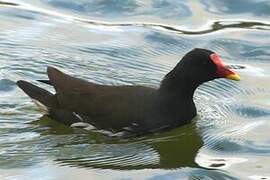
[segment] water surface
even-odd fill
[[[76,1],[68,0],[10,0],[0,2],[0,179],[180,179],[270,179],[270,141],[269,137],[270,121],[270,86],[269,82],[270,70],[270,22],[270,1],[242,0],[222,0],[218,1],[194,0],[177,1],[161,0],[151,0],[147,1],[135,0],[122,1],[118,0],[80,0]],[[217,52],[226,64],[233,65],[241,76],[242,81],[236,82],[225,80],[217,80],[204,84],[196,92],[195,97],[198,113],[192,124],[163,133],[149,135],[139,138],[126,140],[107,137],[99,133],[65,126],[43,116],[43,112],[16,86],[15,82],[20,79],[26,79],[34,82],[37,79],[46,79],[46,66],[54,66],[72,75],[102,84],[120,85],[127,84],[137,84],[153,87],[158,87],[160,80],[181,58],[185,53],[196,47],[206,48]],[[35,83],[40,86],[48,88],[45,84]]]

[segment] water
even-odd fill
[[[152,179],[156,180],[163,179],[270,179],[270,141],[269,136],[270,120],[270,86],[269,82],[270,70],[270,22],[270,1],[242,0],[187,0],[183,1],[171,0],[154,0],[150,1],[134,0],[121,1],[117,0],[74,0],[27,0],[9,1],[0,1],[0,152],[0,179]],[[46,78],[45,70],[48,65],[57,67],[72,75],[103,84],[139,84],[152,87],[157,87],[161,79],[179,60],[185,53],[195,47],[208,48],[218,53],[226,64],[233,65],[243,81],[235,82],[224,80],[216,80],[203,85],[196,91],[195,98],[199,115],[193,120],[192,124],[166,132],[128,140],[106,137],[98,133],[68,127],[42,116],[43,112],[14,84],[19,79],[33,80]],[[37,84],[48,89],[47,85]]]

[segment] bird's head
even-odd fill
[[[183,58],[174,69],[175,73],[179,76],[185,77],[190,80],[196,81],[200,83],[206,82],[218,78],[224,78],[238,81],[240,80],[240,76],[231,70],[226,67],[222,62],[218,55],[212,51],[209,50],[196,48],[186,54]]]
[[[183,86],[178,83],[184,81],[186,85],[189,85],[195,88],[199,85],[205,82],[213,80],[219,78],[224,78],[238,81],[240,80],[240,76],[234,72],[224,65],[218,55],[212,51],[209,50],[196,48],[187,53],[171,72],[166,75],[162,83],[163,85],[168,86],[172,88]]]

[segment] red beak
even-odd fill
[[[217,68],[217,77],[224,78],[225,78],[238,81],[240,80],[240,76],[226,67],[227,66],[224,66],[221,60],[217,54],[214,53],[210,55],[210,59],[214,62]]]

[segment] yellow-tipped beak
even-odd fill
[[[225,78],[237,81],[240,81],[240,76],[237,74],[230,74],[225,77]]]

